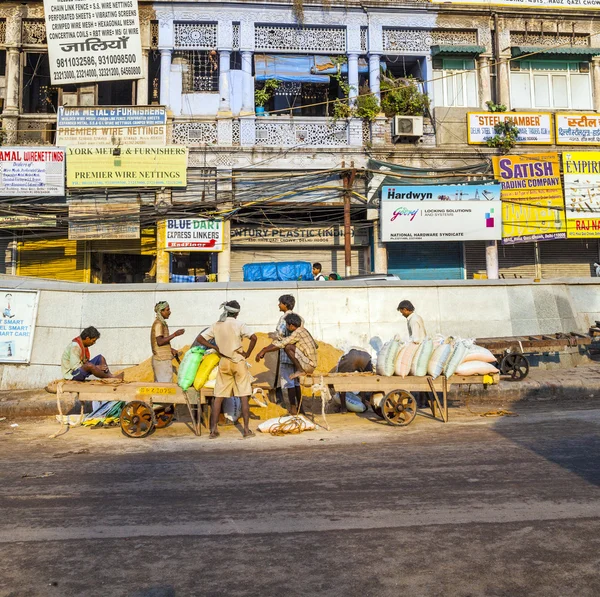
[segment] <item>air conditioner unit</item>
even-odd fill
[[[402,137],[413,137],[415,138],[423,136],[423,116],[405,116],[397,115],[393,117],[392,126],[392,136],[397,138]]]

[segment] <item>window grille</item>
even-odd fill
[[[0,45],[4,45],[5,44],[6,34],[6,19],[0,19]]]
[[[174,53],[174,57],[182,59],[184,64],[183,75],[183,93],[212,92],[219,92],[219,57],[216,51],[212,50],[208,51],[202,50],[192,50],[190,51],[179,51]]]

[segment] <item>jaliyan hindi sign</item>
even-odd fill
[[[542,8],[553,9],[584,10],[600,10],[600,0],[429,0],[433,3],[440,3],[449,4],[456,3],[484,7],[497,6],[504,6],[513,7],[518,9],[527,8],[533,8],[538,9]]]
[[[132,145],[166,145],[166,127],[167,121],[166,110],[165,106],[113,106],[111,107],[58,107],[57,119],[56,144],[62,146],[96,146],[105,145],[109,146]]]
[[[46,149],[39,147],[0,147],[0,196],[64,196],[65,154],[64,149],[58,148]]]
[[[600,115],[596,114],[571,114],[555,113],[556,131],[556,144],[581,145],[600,144]]]
[[[467,116],[467,132],[469,144],[486,144],[488,139],[496,134],[494,128],[496,124],[509,120],[520,129],[517,144],[553,144],[553,133],[550,113],[518,112],[469,112]]]
[[[142,57],[138,5],[137,0],[44,0],[44,7],[49,59],[52,85],[80,84],[79,83],[143,78]]]

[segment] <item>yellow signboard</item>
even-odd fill
[[[563,169],[565,189],[565,206],[567,225],[567,238],[600,238],[600,152],[581,152],[566,152],[562,153],[563,161]]]
[[[67,186],[71,188],[94,187],[137,187],[141,186],[186,187],[186,182],[188,149],[184,147],[174,146],[161,147],[155,146],[124,146],[119,148],[103,147],[76,147],[67,147]]]
[[[566,239],[566,230],[563,198],[558,153],[553,153],[500,156],[493,156],[494,175],[502,184],[501,194],[503,213],[503,244],[512,244],[545,240]]]

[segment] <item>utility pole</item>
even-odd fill
[[[356,170],[354,167],[354,162],[351,161],[351,170],[343,172],[343,183],[344,189],[343,193],[344,203],[344,240],[345,262],[345,277],[349,277],[351,273],[351,193],[356,175]],[[345,162],[342,162],[342,168],[345,168]]]

